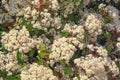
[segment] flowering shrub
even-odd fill
[[[0,80],[120,80],[120,0],[1,0],[0,5]]]

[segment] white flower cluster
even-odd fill
[[[56,0],[49,0],[51,4],[51,5],[48,6],[53,10],[56,11],[60,8],[59,5],[58,1]]]
[[[37,8],[30,6],[26,6],[28,7],[24,7],[21,11],[22,12],[17,13],[21,16],[22,15],[24,15],[25,19],[31,21],[31,23],[32,23],[34,28],[41,29],[46,31],[48,27],[52,26],[56,28],[57,29],[59,29],[61,26],[61,19],[58,17],[56,17],[52,18],[51,16],[51,12],[50,14],[46,8],[45,10],[43,5],[43,10],[44,11],[40,11],[36,9]],[[50,4],[49,7],[56,11],[58,8],[59,10],[59,6],[57,0],[50,0],[49,3]],[[42,5],[44,3],[46,3],[48,5],[47,1],[43,1],[43,3],[38,2],[40,1],[38,0],[34,0],[30,2],[31,4],[37,7],[38,6],[40,6],[40,3]]]
[[[106,24],[107,27],[111,29],[112,29],[116,28],[118,32],[119,30],[120,32],[120,14],[119,16],[120,12],[117,8],[116,8],[113,6],[107,6],[104,4],[100,4],[99,7],[99,9],[105,11],[103,12],[107,13],[108,17],[112,20],[112,23],[110,23]],[[118,0],[116,0],[116,1],[117,1]],[[106,6],[106,7],[105,8],[105,6]]]
[[[39,13],[35,8],[33,9],[29,6],[26,8],[24,8],[24,13],[23,11],[25,19],[28,20],[31,18],[34,20],[36,20],[38,18],[39,14]],[[22,13],[22,12],[21,11],[21,13]]]
[[[35,21],[32,21],[33,27],[38,29],[42,29],[42,30],[46,31],[48,27],[54,27],[56,29],[60,29],[62,25],[61,24],[61,18],[60,17],[56,17],[52,18],[51,14],[49,13],[47,9],[43,9],[45,10],[42,12],[40,12],[40,22],[38,19],[35,23]]]
[[[108,14],[114,21],[114,22],[119,20],[119,18],[120,18],[118,9],[114,8],[116,7],[111,6],[107,6],[105,9],[106,12],[108,12]]]
[[[90,16],[89,14],[85,23],[85,29],[88,30],[90,36],[94,38],[96,38],[96,36],[101,34],[102,32],[102,22],[96,14],[90,14]]]
[[[76,25],[66,24],[64,27],[63,31],[69,32],[69,34],[73,37],[77,38],[79,41],[83,41],[84,35],[84,30],[83,26],[79,25]]]
[[[78,48],[83,49],[83,44],[79,42],[76,38],[69,38],[62,37],[62,38],[57,39],[59,40],[55,40],[52,46],[51,52],[52,50],[52,52],[49,57],[51,60],[51,62],[49,63],[54,64],[54,62],[60,61],[61,60],[65,60],[66,62],[70,62],[69,61],[72,57],[76,50],[77,50],[76,47],[80,47]]]
[[[41,28],[38,28],[38,29],[43,29],[44,30],[44,27],[48,28],[47,27],[50,27],[51,21],[52,21],[51,14],[48,11],[47,9],[44,9],[44,11],[43,12],[40,12],[40,16],[41,16],[40,18],[41,18],[41,21],[38,21],[38,23],[37,24],[42,25],[37,27],[41,27]],[[35,28],[35,27],[37,28],[34,24],[33,27]],[[42,27],[43,26],[43,27]]]
[[[116,44],[118,50],[120,50],[120,36],[117,41],[118,41]]]
[[[62,4],[60,4],[61,9],[63,10],[63,14],[65,18],[69,17],[69,15],[73,13],[73,12],[78,10],[79,9],[74,7],[78,7],[82,4],[80,3],[82,0],[72,1],[74,0],[64,0],[60,2],[62,2]],[[84,6],[88,4],[90,1],[91,0],[83,0],[83,1]],[[63,8],[63,6],[64,6],[64,7]]]
[[[5,48],[6,49],[9,51],[16,52],[18,51],[23,53],[27,53],[33,48],[37,48],[37,50],[42,42],[42,39],[41,38],[35,39],[30,38],[30,35],[28,30],[24,27],[20,30],[16,30],[12,29],[9,33],[4,33],[3,35],[5,36],[2,36],[2,40],[1,41]]]
[[[22,66],[18,65],[17,54],[11,53],[6,54],[6,55],[2,52],[0,52],[0,70],[6,70],[8,74],[9,75],[13,73],[11,72],[16,70],[20,71],[20,67]]]
[[[2,4],[8,12],[8,14],[12,15],[10,16],[15,16],[18,11],[20,10],[18,6],[18,5],[22,4],[22,6],[25,6],[26,2],[25,4],[25,1],[21,0],[8,0],[10,1],[5,0],[1,0]]]
[[[86,72],[86,77],[87,75],[90,79],[91,80],[91,79],[94,80],[92,79],[103,80],[108,80],[107,77],[107,76],[111,71],[112,75],[113,76],[117,76],[119,74],[119,70],[118,67],[117,67],[115,62],[110,59],[106,57],[95,57],[91,54],[88,55],[84,57],[79,58],[74,60],[74,62],[80,69],[86,71],[84,72],[80,72],[80,75],[83,75],[81,76],[85,75]],[[107,68],[108,70],[109,71],[106,70]]]
[[[73,13],[74,8],[75,6],[74,7],[74,2],[70,0],[69,1],[68,3],[68,1],[64,1],[64,7],[65,5],[64,9],[65,7],[64,13],[64,17],[68,17],[69,14]]]
[[[88,44],[90,45],[86,45],[88,46],[86,47],[92,51],[95,51],[96,49],[96,51],[100,56],[107,57],[107,50],[101,46],[100,47],[96,46],[93,46],[92,44]]]
[[[27,66],[29,67],[25,69],[21,72],[20,77],[21,75],[21,80],[58,80],[56,76],[54,76],[52,70],[48,69],[50,68],[44,67],[43,65],[39,65],[36,63],[31,64],[30,66]]]

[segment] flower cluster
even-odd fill
[[[17,55],[17,53],[9,53],[5,55],[3,52],[0,52],[0,70],[5,70],[7,73],[7,75],[11,75],[12,73],[13,72],[17,70],[18,71],[20,71],[21,66],[18,64]],[[24,58],[28,59],[27,58],[24,54],[23,58],[26,59]]]
[[[119,80],[120,78],[120,21],[120,15],[119,1],[117,0],[59,0],[2,0],[0,3],[0,80]],[[109,5],[112,3],[114,5]]]
[[[49,57],[51,60],[51,62],[49,63],[53,64],[53,63],[61,60],[65,60],[68,64],[69,60],[70,60],[77,49],[76,47],[80,47],[78,48],[83,49],[83,44],[79,42],[76,38],[68,38],[62,37],[64,38],[61,38],[57,40],[55,40],[52,46],[51,52],[52,50],[52,52]]]
[[[27,27],[24,27],[20,30],[13,30],[15,29],[12,30],[8,33],[3,33],[4,36],[3,36],[1,41],[5,48],[6,49],[9,51],[14,52],[18,52],[18,51],[23,53],[27,53],[33,48],[39,48],[40,44],[42,43],[42,39],[41,38],[35,39],[30,38],[30,36],[29,31],[25,28]]]
[[[102,32],[102,22],[99,18],[98,15],[92,14],[88,15],[88,16],[85,23],[85,28],[88,32],[90,34],[91,38],[94,38],[91,40],[96,40],[96,36],[101,34]]]
[[[83,41],[84,35],[84,30],[83,26],[79,25],[81,26],[77,25],[66,24],[64,27],[63,32],[66,31],[64,32],[69,32],[69,34],[73,37],[77,38],[79,41]]]
[[[90,79],[95,79],[100,80],[105,79],[103,80],[108,80],[107,75],[111,75],[109,74],[112,73],[111,76],[115,76],[114,77],[118,75],[119,74],[119,70],[115,64],[115,62],[111,60],[106,57],[95,57],[90,54],[88,55],[87,56],[76,59],[74,60],[76,61],[74,61],[76,65],[80,68],[81,72],[80,73],[80,78],[82,76],[83,77],[84,75],[90,77]],[[83,80],[85,79],[81,79]]]
[[[27,69],[25,69],[21,72],[21,76],[20,74],[22,80],[58,80],[56,76],[53,75],[52,70],[49,69],[49,68],[42,66],[44,65],[39,66],[38,64],[34,63],[29,66],[25,68]]]
[[[116,45],[118,50],[120,50],[120,38],[118,38],[118,40],[116,41],[118,41]]]

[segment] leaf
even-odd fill
[[[109,17],[105,17],[104,20],[105,25],[106,24],[112,22],[112,21]]]
[[[18,52],[17,55],[17,59],[19,64],[23,64],[22,55],[22,53]]]
[[[7,72],[3,70],[2,72],[0,69],[0,77],[6,77],[7,73]]]
[[[32,31],[33,27],[33,25],[32,24],[28,24],[27,26],[27,30],[30,31]]]
[[[21,79],[20,75],[17,75],[17,79],[15,80],[21,80]]]
[[[39,49],[40,51],[45,50],[45,44],[41,44]]]
[[[104,37],[108,39],[111,39],[112,35],[108,32],[104,34]]]
[[[37,62],[39,66],[40,65],[43,64],[43,60],[41,59]]]
[[[82,9],[83,9],[84,3],[83,1],[85,0],[80,0],[80,3],[79,8]]]
[[[8,76],[4,79],[7,80],[16,80],[16,78],[11,75],[9,76]]]
[[[49,56],[50,52],[46,50],[41,51],[38,55],[39,57],[40,58],[44,58],[45,56]]]
[[[74,63],[74,61],[75,59],[81,57],[83,52],[83,51],[78,49],[73,55],[71,59]]]
[[[0,26],[0,31],[4,31],[7,32],[10,31],[6,28],[8,27],[2,26]]]
[[[69,36],[69,32],[63,32],[60,34],[64,37],[68,37]]]
[[[36,50],[32,49],[29,54],[29,57],[33,57],[35,53],[35,51]]]
[[[117,61],[115,62],[118,68],[120,69],[120,63]]]
[[[69,74],[73,73],[72,69],[70,67],[66,67],[64,70],[65,75],[66,74]]]
[[[84,35],[83,42],[86,43],[87,41],[87,33],[84,33]]]
[[[107,49],[108,53],[108,56],[110,56],[110,54],[113,48],[112,44],[108,45],[106,49]]]
[[[100,3],[96,3],[94,7],[93,8],[94,10],[98,10],[99,4]]]
[[[27,23],[25,19],[23,18],[24,19],[20,20],[19,24],[22,26],[25,25],[27,25]]]

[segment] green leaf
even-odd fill
[[[32,24],[28,24],[27,26],[27,30],[30,31],[32,31],[33,27],[33,25]]]
[[[113,45],[111,44],[109,45],[108,45],[106,49],[107,49],[108,53],[108,56],[110,56],[110,54],[113,48]]]
[[[41,51],[38,55],[39,57],[40,58],[44,58],[45,56],[49,56],[50,52],[46,50]]]
[[[19,64],[23,64],[22,55],[22,53],[18,52],[17,55],[17,59]]]
[[[37,62],[39,66],[40,65],[43,64],[43,60],[41,59]]]
[[[120,69],[120,63],[117,61],[115,62],[118,68]]]
[[[0,77],[6,77],[7,76],[7,72],[5,70],[1,71],[0,69]]]
[[[104,20],[105,25],[106,24],[112,22],[112,21],[109,17],[105,17]]]
[[[104,34],[104,37],[108,39],[111,39],[112,35],[108,32]]]
[[[39,49],[40,51],[45,50],[45,44],[41,44]]]
[[[73,55],[71,59],[74,63],[74,61],[75,59],[81,57],[83,52],[84,51],[77,50]]]
[[[83,42],[86,43],[87,41],[87,33],[84,33],[84,35]]]
[[[25,18],[21,19],[19,23],[21,26],[26,25],[27,25],[27,23],[25,19],[23,19]]]
[[[63,32],[60,34],[64,37],[68,37],[69,36],[69,32]]]
[[[16,80],[21,80],[21,79],[20,75],[17,75]]]
[[[29,54],[29,57],[33,57],[35,53],[35,51],[36,50],[32,49]]]
[[[66,74],[69,74],[73,73],[72,69],[70,67],[66,67],[64,70],[65,75]]]
[[[96,3],[96,4],[93,8],[94,10],[98,10],[99,4],[100,3]]]
[[[8,76],[4,79],[7,80],[16,80],[16,78],[11,75],[9,76]]]
[[[0,26],[0,31],[4,31],[7,32],[10,31],[6,28],[8,27],[2,26]]]

